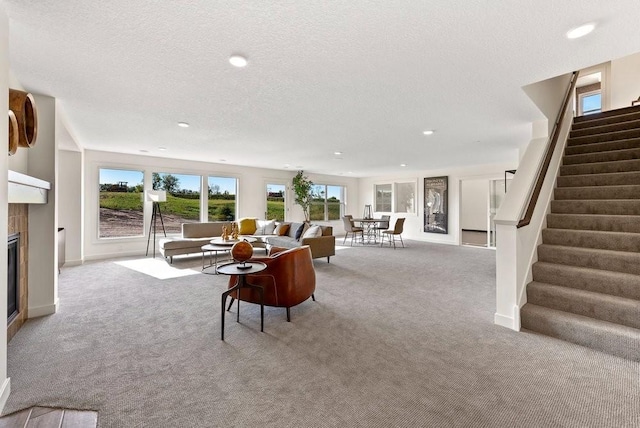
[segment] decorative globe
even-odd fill
[[[241,241],[234,244],[231,249],[231,255],[236,262],[244,262],[252,257],[253,253],[253,247],[249,242],[245,241]]]

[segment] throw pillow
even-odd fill
[[[287,235],[288,231],[289,231],[290,223],[279,223],[276,227],[273,233],[275,235],[279,236],[283,236]]]
[[[254,234],[257,228],[256,225],[256,219],[254,218],[243,218],[238,220],[238,224],[239,232],[237,232],[241,235],[250,235]]]
[[[255,235],[269,235],[273,234],[275,227],[276,227],[275,220],[257,220],[257,228],[254,234]]]
[[[306,230],[302,236],[302,239],[308,238],[312,238],[322,236],[322,231],[321,227],[317,225],[312,225],[314,226],[311,226]]]
[[[308,228],[310,226],[306,223],[302,223],[296,231],[295,235],[295,239],[299,241],[300,239],[300,238]]]

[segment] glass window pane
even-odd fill
[[[285,196],[286,186],[279,184],[267,184],[266,204],[267,208],[267,220],[275,219],[279,221],[284,221],[285,217]]]
[[[392,208],[392,184],[385,184],[383,185],[375,185],[375,212],[391,212]]]
[[[143,183],[144,175],[142,171],[117,170],[100,168],[99,173],[99,219],[98,234],[99,238],[108,238],[138,236],[142,236],[144,232],[143,191]]]
[[[200,207],[201,177],[196,175],[177,174],[167,173],[159,173],[153,172],[152,177],[153,181],[152,186],[154,190],[165,190],[167,193],[167,201],[159,205],[166,233],[181,233],[181,223],[195,223],[200,221]]]
[[[582,108],[583,114],[589,114],[596,113],[601,111],[601,96],[600,92],[595,94],[589,95],[582,97]]]
[[[342,186],[327,186],[327,220],[341,220],[341,206],[343,202],[342,199]]]
[[[395,204],[395,213],[415,213],[415,183],[396,183]]]
[[[235,220],[236,214],[237,179],[228,177],[217,177],[209,176],[208,181],[208,221],[231,221]]]
[[[313,193],[312,203],[310,207],[310,220],[315,221],[325,221],[325,208],[326,186],[317,184],[312,187],[312,195]]]

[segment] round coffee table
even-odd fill
[[[220,237],[217,237],[210,240],[210,244],[229,247],[233,246],[236,243],[242,241],[246,241],[252,244],[253,243],[257,241],[257,239],[253,237],[247,236],[239,236],[238,239],[232,240],[234,239],[224,240]]]
[[[227,246],[210,244],[206,244],[201,247],[202,253],[202,273],[209,274],[213,274],[217,275],[218,259],[218,252],[229,253],[231,249],[231,246]],[[209,264],[205,266],[205,254],[207,251],[209,254]],[[207,269],[212,268],[210,267],[214,267],[213,272],[208,272]]]

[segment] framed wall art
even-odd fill
[[[424,232],[448,234],[448,176],[442,176],[440,177],[429,177],[424,179]]]

